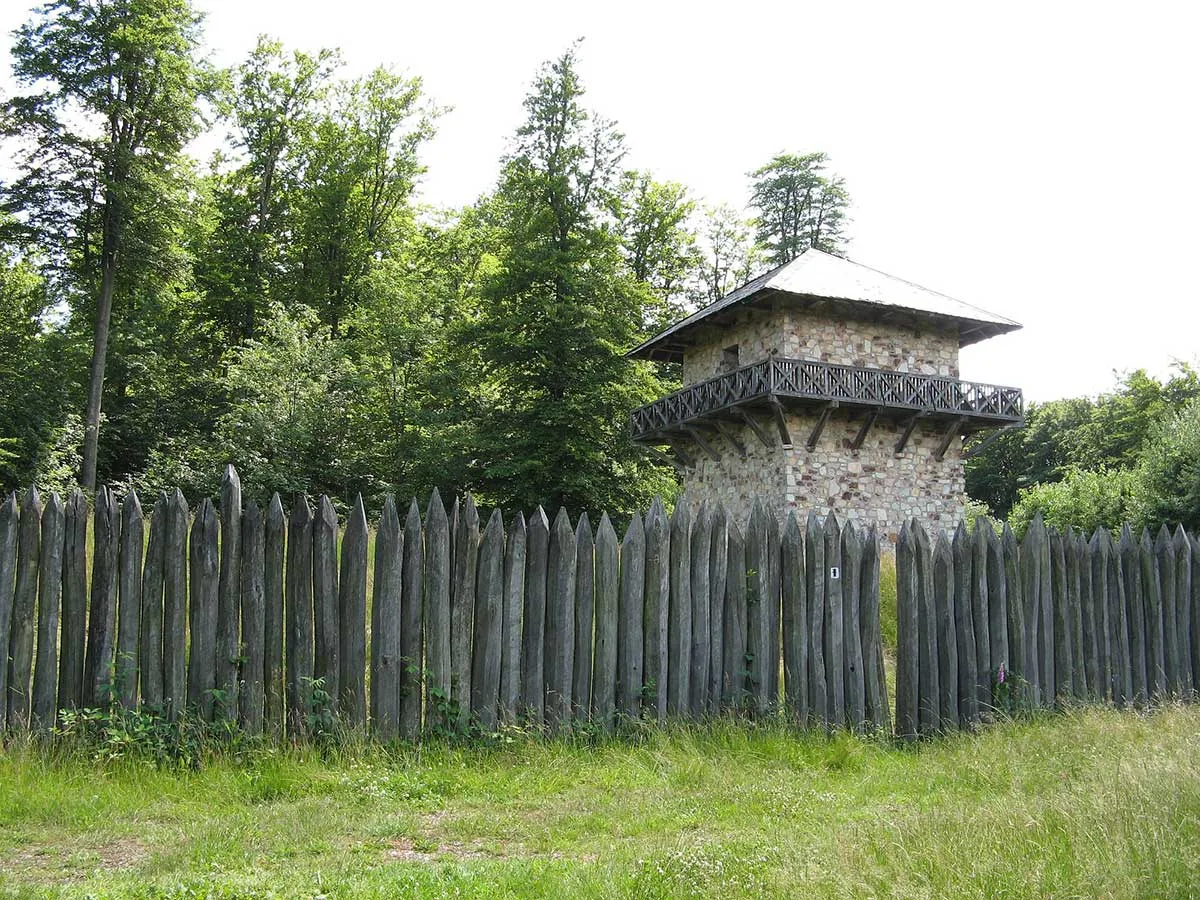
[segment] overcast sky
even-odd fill
[[[627,137],[630,164],[688,185],[705,202],[745,203],[748,171],[781,151],[829,153],[853,200],[850,258],[1020,321],[1025,329],[964,350],[962,377],[1021,386],[1033,400],[1097,393],[1113,386],[1113,371],[1142,367],[1164,374],[1173,360],[1200,359],[1200,296],[1192,264],[1200,238],[1200,134],[1196,122],[1200,58],[1194,47],[1200,15],[1192,3],[757,3],[566,2],[404,3],[363,0],[201,0],[211,58],[222,66],[240,60],[264,32],[295,48],[340,47],[352,74],[383,64],[423,78],[428,95],[452,109],[426,153],[425,202],[464,205],[493,185],[504,144],[522,118],[521,102],[537,66],[582,36],[581,68],[591,107],[617,122]],[[7,33],[28,17],[32,2],[0,3],[0,27]]]

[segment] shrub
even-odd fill
[[[1010,524],[1021,537],[1036,512],[1040,511],[1046,523],[1061,529],[1071,526],[1089,533],[1099,527],[1118,529],[1124,522],[1137,520],[1139,510],[1139,481],[1135,471],[1127,469],[1090,471],[1077,469],[1069,472],[1062,481],[1039,484],[1022,490],[1010,516]]]

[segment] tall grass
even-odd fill
[[[411,895],[507,897],[956,896],[1190,896],[1200,888],[1200,710],[1171,706],[1145,716],[1098,708],[999,726],[905,749],[847,736],[796,735],[782,726],[729,721],[635,733],[621,741],[579,736],[548,742],[509,733],[481,747],[437,743],[402,748],[347,742],[334,749],[296,748],[222,757],[198,769],[172,769],[130,759],[101,764],[70,749],[55,753],[27,744],[0,756],[0,896],[133,897],[387,897]]]

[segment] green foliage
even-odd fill
[[[1181,524],[1190,531],[1200,530],[1200,399],[1193,399],[1180,410],[1159,420],[1151,432],[1134,477],[1140,490],[1141,523],[1155,529],[1164,524],[1170,526]]]
[[[1009,521],[1017,534],[1023,536],[1026,528],[1037,512],[1041,512],[1046,523],[1061,529],[1071,526],[1088,533],[1099,527],[1117,531],[1125,522],[1136,522],[1140,519],[1139,482],[1133,470],[1121,469],[1094,471],[1076,469],[1069,472],[1061,481],[1042,483],[1023,490],[1009,517]]]
[[[1200,381],[1196,372],[1187,364],[1177,364],[1174,373],[1162,382],[1138,370],[1121,377],[1114,391],[1095,398],[1075,398],[1028,405],[1025,428],[1006,432],[966,464],[966,490],[971,497],[986,504],[1002,519],[1017,505],[1021,490],[1062,480],[1075,470],[1099,471],[1134,468],[1148,444],[1149,435],[1158,422],[1200,394]]]
[[[748,175],[752,180],[751,205],[759,211],[754,223],[758,241],[765,249],[770,262],[774,267],[789,262],[810,247],[831,253],[842,251],[849,199],[843,179],[825,174],[828,161],[827,154],[818,152],[804,155],[780,154]]]

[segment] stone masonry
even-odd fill
[[[832,412],[815,449],[805,447],[818,413],[788,408],[785,418],[793,446],[782,447],[774,422],[761,413],[760,422],[772,441],[767,448],[747,425],[737,430],[747,458],[722,437],[714,435],[709,443],[722,457],[717,462],[695,447],[694,465],[684,481],[692,501],[720,501],[743,523],[755,497],[770,498],[777,514],[833,511],[864,525],[876,524],[882,539],[893,544],[903,521],[916,516],[936,530],[954,528],[964,512],[965,494],[961,441],[955,439],[940,462],[933,456],[945,425],[919,422],[902,454],[893,452],[905,423],[895,413],[880,415],[859,451],[849,449],[866,412],[844,408]],[[685,385],[708,379],[733,367],[727,348],[737,345],[737,365],[747,365],[771,355],[958,378],[958,337],[957,332],[890,323],[871,322],[795,310],[747,310],[727,327],[705,327],[683,361]]]

